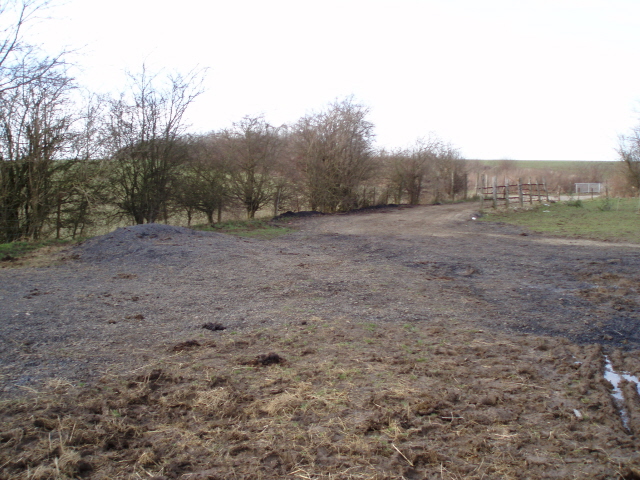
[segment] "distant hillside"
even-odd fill
[[[541,160],[467,160],[467,167],[473,183],[477,181],[482,174],[491,177],[518,179],[519,178],[525,180],[529,178],[545,181],[550,191],[557,192],[572,193],[575,188],[575,183],[603,183],[607,185],[608,192],[612,195],[625,196],[629,194],[627,184],[624,178],[622,162],[614,161],[565,161],[557,160],[553,161]]]
[[[491,167],[499,167],[507,165],[517,168],[528,169],[534,169],[571,171],[583,169],[601,168],[606,169],[613,167],[619,166],[619,162],[615,161],[578,161],[556,160],[467,160],[471,163],[474,162]]]

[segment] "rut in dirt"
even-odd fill
[[[386,215],[371,214],[317,219],[304,226],[316,235],[314,241],[343,251],[362,262],[402,265],[407,275],[434,285],[451,304],[475,304],[475,314],[483,325],[512,332],[563,336],[581,344],[594,343],[633,350],[640,346],[640,250],[637,245],[611,245],[581,240],[555,239],[538,235],[520,227],[472,220],[479,215],[473,205],[423,206],[400,210],[389,210]]]

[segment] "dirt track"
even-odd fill
[[[459,317],[464,312],[488,325],[513,331],[546,334],[559,334],[578,342],[638,348],[640,339],[640,245],[610,243],[536,235],[518,227],[473,221],[473,205],[452,205],[403,209],[383,214],[332,216],[309,222],[303,230],[317,234],[334,235],[334,245],[348,245],[352,255],[367,254],[369,258],[386,258],[389,264],[405,266],[405,271],[397,274],[428,282],[438,291],[437,302],[442,309],[449,303]]]
[[[473,221],[473,204],[388,209],[282,221],[298,231],[271,241],[250,240],[159,225],[135,226],[93,239],[67,254],[61,265],[48,267],[0,269],[0,374],[2,398],[0,416],[7,427],[0,431],[0,477],[11,479],[60,478],[137,478],[153,475],[157,479],[280,478],[412,478],[640,478],[640,399],[635,383],[621,381],[622,401],[615,401],[604,375],[607,358],[616,371],[640,375],[640,249],[635,245],[619,245],[539,236],[516,227]],[[284,366],[264,366],[268,351],[285,357]],[[205,323],[222,323],[224,332],[202,329]],[[16,400],[23,394],[33,394],[33,400]]]
[[[62,377],[84,382],[107,373],[127,371],[151,358],[152,353],[199,333],[203,322],[220,322],[232,329],[296,322],[308,314],[328,319],[351,318],[374,322],[432,321],[441,319],[514,332],[561,335],[581,344],[594,343],[631,349],[640,348],[640,250],[637,245],[605,245],[601,243],[525,235],[521,228],[471,221],[475,204],[437,205],[291,220],[300,231],[271,241],[245,240],[218,234],[192,234],[159,225],[131,227],[90,241],[70,253],[62,265],[46,268],[6,268],[0,271],[0,376],[5,392],[35,388],[45,379]]]

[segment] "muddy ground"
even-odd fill
[[[640,376],[640,249],[637,245],[548,238],[515,227],[472,220],[474,204],[387,209],[343,215],[281,220],[297,232],[269,241],[250,240],[159,225],[131,227],[89,241],[57,258],[58,265],[35,267],[9,266],[0,270],[0,478],[266,478],[640,478],[640,398],[633,382],[621,381],[619,393],[603,378],[607,358],[617,372]]]

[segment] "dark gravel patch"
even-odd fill
[[[84,262],[93,263],[120,261],[128,257],[135,257],[136,262],[164,262],[170,257],[187,258],[192,251],[187,248],[174,248],[178,247],[184,247],[185,242],[192,240],[215,239],[216,244],[234,245],[233,240],[226,235],[216,233],[196,231],[188,228],[159,224],[146,224],[120,228],[108,234],[92,238],[76,248],[73,253]]]

